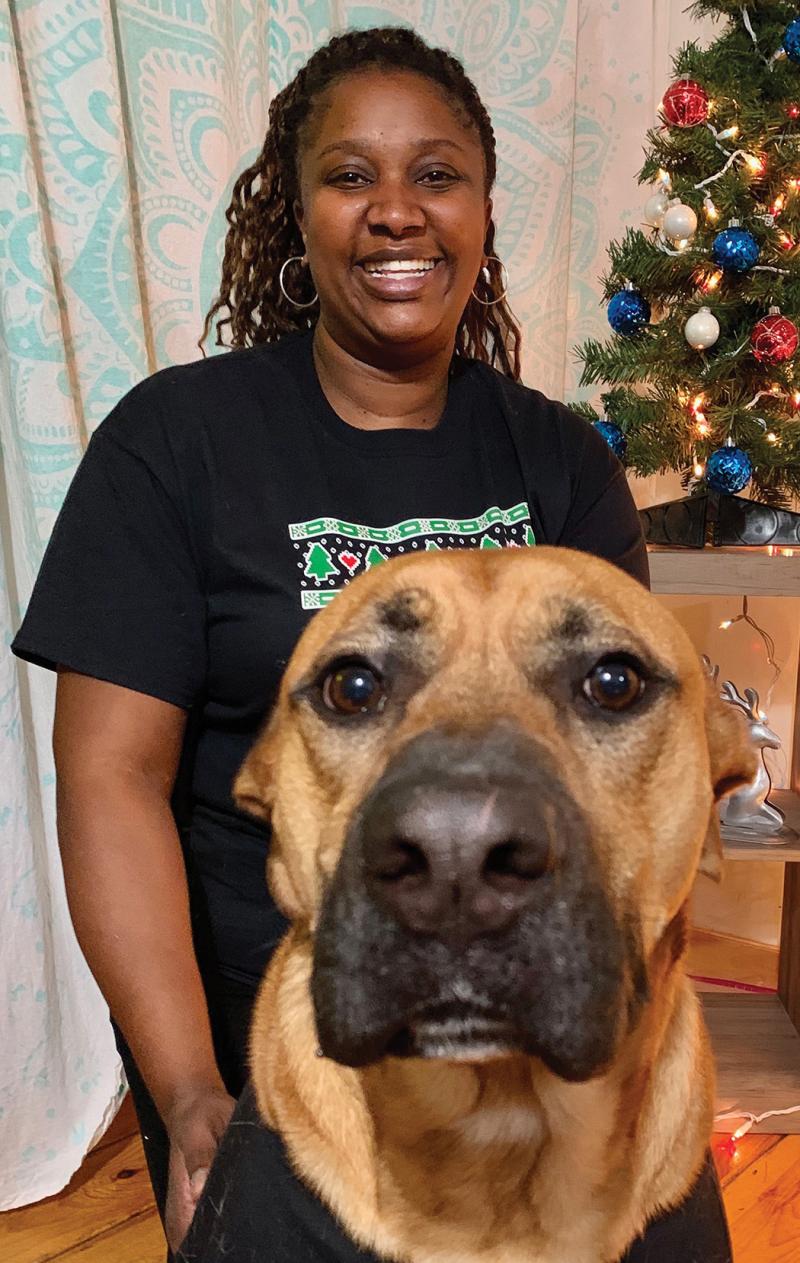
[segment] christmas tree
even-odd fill
[[[336,565],[332,562],[330,551],[316,541],[310,547],[305,558],[304,574],[309,577],[313,577],[317,584],[326,580],[332,575],[338,573]]]
[[[699,0],[690,8],[694,17],[715,16],[723,21],[718,38],[704,49],[690,42],[674,58],[674,82],[664,91],[659,124],[648,133],[639,183],[652,186],[644,212],[645,223],[609,246],[610,269],[602,281],[613,335],[606,341],[590,340],[576,350],[583,363],[582,385],[603,385],[602,410],[578,404],[632,471],[644,475],[677,470],[689,495],[735,495],[747,487],[750,498],[783,509],[800,495],[800,358],[797,354],[800,317],[800,7],[780,0]]]

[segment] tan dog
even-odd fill
[[[430,554],[391,562],[360,577],[309,624],[290,662],[272,721],[239,774],[235,792],[243,809],[273,818],[270,888],[293,924],[267,972],[256,1007],[251,1046],[252,1074],[262,1118],[283,1137],[296,1170],[362,1246],[404,1263],[614,1263],[651,1216],[682,1201],[701,1167],[711,1125],[714,1074],[699,1005],[683,972],[687,902],[698,867],[713,874],[721,863],[716,801],[755,775],[755,763],[741,718],[714,696],[694,648],[673,618],[640,585],[605,562],[565,549]]]

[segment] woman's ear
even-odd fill
[[[717,805],[724,797],[754,780],[758,770],[758,755],[751,740],[747,721],[743,713],[718,697],[716,683],[709,678],[706,683],[705,726],[714,799],[706,838],[701,855],[699,871],[718,881],[721,876],[722,846]]]

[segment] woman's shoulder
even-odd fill
[[[163,368],[134,385],[119,401],[95,432],[96,436],[144,455],[166,443],[172,448],[196,444],[200,436],[209,429],[242,433],[249,421],[263,416],[264,401],[281,397],[280,390],[298,357],[297,337],[290,337],[278,343],[232,349],[193,361]]]
[[[561,401],[551,398],[541,391],[519,380],[514,380],[490,365],[473,361],[474,368],[499,400],[508,421],[514,427],[519,426],[528,443],[540,443],[550,451],[555,443],[563,457],[574,453],[582,455],[588,444],[593,449],[597,440],[604,446],[604,441],[588,420]]]

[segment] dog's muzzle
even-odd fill
[[[626,986],[635,968],[604,891],[586,818],[564,786],[549,752],[515,727],[503,722],[477,732],[433,729],[411,741],[391,763],[354,816],[322,911],[316,936],[312,987],[320,1046],[326,1055],[354,1067],[391,1055],[485,1059],[519,1051],[537,1056],[566,1079],[584,1079],[599,1071],[612,1056],[625,1007]]]

